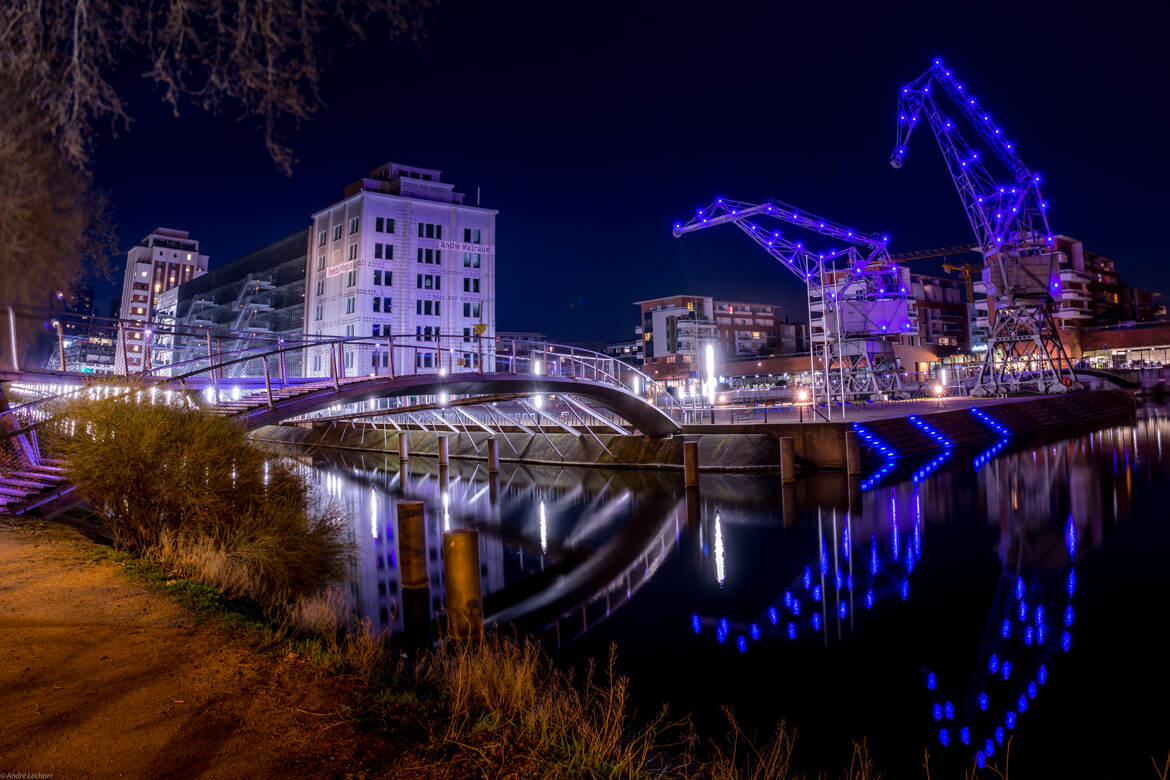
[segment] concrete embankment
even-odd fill
[[[1127,419],[1133,411],[1133,395],[1127,391],[1102,390],[1047,397],[1022,398],[979,407],[983,414],[1006,429],[1010,435],[1063,431],[1079,431]],[[919,419],[943,436],[955,447],[989,445],[1002,438],[1002,434],[965,408],[929,414],[919,414]],[[938,450],[941,444],[906,416],[865,421],[861,423],[867,431],[891,447],[899,457],[912,456]]]
[[[538,464],[591,466],[613,468],[683,469],[683,441],[697,441],[701,471],[780,471],[780,439],[793,438],[797,471],[846,469],[846,433],[853,429],[853,422],[688,425],[681,436],[657,439],[636,435],[623,436],[602,429],[577,436],[551,428],[532,435],[514,429],[498,433],[500,460]],[[438,457],[438,435],[447,436],[450,459],[486,460],[488,433],[482,430],[452,431],[409,429],[401,431],[364,422],[338,423],[278,424],[257,429],[250,435],[257,441],[305,447],[324,447],[357,451],[399,453],[400,437],[406,436],[410,456]],[[1132,395],[1122,391],[1094,391],[1061,396],[1006,399],[980,408],[1014,434],[1066,428],[1073,431],[1125,418],[1132,409]],[[892,409],[888,417],[858,414],[864,429],[895,449],[898,456],[914,455],[938,449],[939,443],[913,423],[908,412]],[[920,411],[918,417],[947,438],[955,447],[996,442],[1002,435],[964,408],[931,413]]]

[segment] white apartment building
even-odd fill
[[[115,374],[133,373],[147,368],[151,362],[145,323],[154,320],[158,305],[158,297],[164,292],[206,273],[208,268],[208,256],[199,253],[199,242],[191,239],[187,231],[159,227],[128,252],[121,301],[120,317],[122,321],[120,344],[115,348]]]
[[[343,199],[313,214],[309,238],[305,298],[305,334],[341,337],[413,337],[403,349],[403,339],[395,339],[394,372],[398,373],[477,369],[478,356],[477,326],[481,325],[485,356],[490,355],[495,333],[495,210],[464,204],[464,195],[440,180],[440,170],[387,163],[345,188]],[[366,346],[345,349],[342,368],[350,375],[390,372],[390,352]],[[308,370],[310,374],[329,374],[328,355],[314,355]]]

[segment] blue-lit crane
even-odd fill
[[[893,352],[893,340],[900,334],[912,333],[915,327],[908,306],[908,273],[896,266],[887,249],[888,236],[860,232],[779,201],[754,204],[720,198],[705,208],[700,208],[689,222],[674,224],[674,236],[731,223],[802,280],[807,289],[811,340],[810,367],[813,377],[813,401],[838,407],[844,416],[847,401],[901,390],[901,380]],[[846,248],[814,252],[766,221],[780,222],[845,243]]]
[[[897,140],[890,160],[893,168],[901,168],[911,133],[923,119],[931,126],[984,259],[983,280],[993,307],[988,347],[973,392],[983,394],[1029,389],[1047,393],[1064,391],[1079,386],[1052,319],[1053,302],[1062,296],[1059,263],[1046,213],[1048,205],[1040,193],[1041,178],[1020,159],[1013,143],[1004,136],[1004,130],[937,58],[926,72],[902,88],[899,98]],[[954,121],[940,110],[936,98],[940,92],[950,99],[1007,171],[1010,179],[1000,183],[990,174],[979,154],[961,135]]]

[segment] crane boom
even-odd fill
[[[734,225],[805,284],[809,303],[812,374],[833,406],[839,402],[843,415],[847,400],[902,388],[889,337],[913,330],[907,295],[908,279],[903,269],[897,267],[887,249],[888,236],[860,231],[777,200],[756,204],[720,198],[697,212],[688,223],[676,222],[672,231],[676,237],[725,224]],[[844,248],[814,251],[767,221],[782,223],[844,243]]]
[[[902,167],[910,137],[921,120],[925,119],[935,137],[984,260],[983,278],[997,315],[978,385],[990,384],[989,393],[1034,386],[1044,392],[1057,392],[1077,383],[1051,317],[1052,301],[1060,299],[1062,286],[1052,232],[1047,221],[1047,204],[1040,191],[1041,178],[1024,163],[1000,126],[938,58],[927,71],[901,89],[899,96],[896,139],[890,162],[894,168]],[[946,94],[1008,172],[1010,179],[1000,183],[990,173],[976,149],[964,139],[955,121],[943,112],[935,98],[938,92]]]

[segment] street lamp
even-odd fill
[[[933,387],[933,391],[938,401],[938,404],[941,408],[941,398],[943,391],[943,386],[936,383]]]
[[[707,343],[705,351],[709,402],[711,409],[711,423],[714,424],[715,410],[714,411],[716,394],[715,369],[714,349],[713,344]]]
[[[798,404],[797,404],[800,415],[800,422],[803,423],[803,405],[808,399],[808,392],[803,388],[797,391],[797,398]]]

